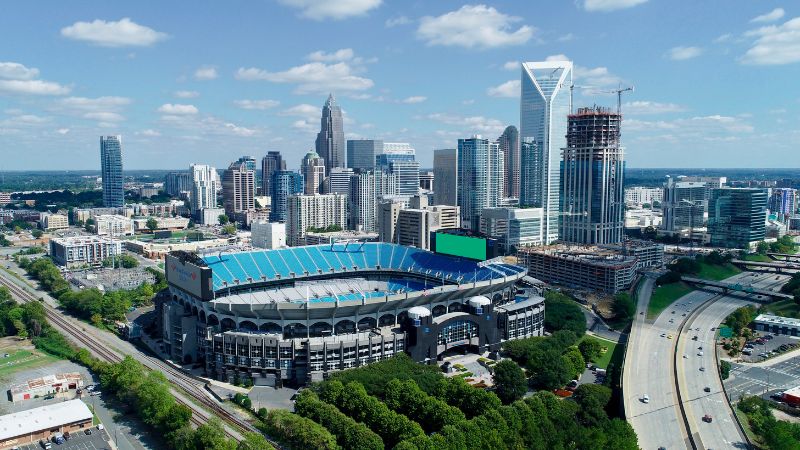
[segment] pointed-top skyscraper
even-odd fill
[[[324,159],[326,174],[334,167],[346,167],[345,150],[345,142],[343,130],[343,122],[341,108],[336,102],[334,96],[330,94],[322,109],[321,128],[316,140],[316,152]]]

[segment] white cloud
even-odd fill
[[[174,96],[178,98],[195,98],[200,96],[199,92],[195,91],[181,90],[174,92]]]
[[[278,106],[281,102],[274,100],[250,100],[247,99],[243,100],[235,100],[234,103],[236,106],[242,109],[253,110],[264,110],[272,108]]]
[[[519,61],[509,61],[503,64],[503,68],[504,70],[515,71],[520,69],[520,65]]]
[[[405,16],[401,16],[390,18],[385,21],[385,27],[390,28],[397,26],[411,24],[412,20]]]
[[[382,0],[337,0],[333,1],[329,0],[277,0],[282,4],[302,10],[300,16],[316,20],[330,19],[339,20],[351,17],[364,15],[371,10],[376,8],[381,5]]]
[[[115,96],[105,96],[94,98],[76,97],[68,97],[60,100],[57,104],[66,108],[83,111],[99,111],[118,110],[122,107],[131,103],[130,98]]]
[[[292,123],[292,128],[302,132],[311,133],[318,131],[317,126],[313,123],[306,120],[297,120]]]
[[[502,133],[506,126],[500,120],[488,118],[481,116],[461,116],[444,113],[435,113],[422,117],[418,117],[418,119],[425,119],[440,122],[449,125],[457,126],[461,127],[462,132],[461,136],[468,136],[474,133],[485,134],[493,136]]]
[[[755,41],[745,54],[741,57],[740,61],[745,64],[762,65],[779,65],[800,62],[800,16],[786,22],[781,25],[772,25],[749,31],[744,35],[748,37],[756,37]]]
[[[663,103],[647,101],[633,101],[633,102],[622,103],[622,111],[627,114],[639,115],[652,114],[672,113],[677,112],[682,112],[686,110],[683,106],[671,103]]]
[[[715,43],[723,43],[728,42],[733,38],[732,34],[728,33],[726,33],[719,36],[712,41]]]
[[[518,98],[520,94],[520,80],[510,80],[497,86],[491,87],[487,89],[487,95],[494,97],[513,98]]]
[[[528,25],[523,25],[514,30],[512,25],[522,20],[520,17],[512,16],[501,13],[494,8],[484,5],[464,5],[459,9],[437,17],[427,16],[423,17],[417,30],[417,37],[425,41],[428,45],[459,46],[467,48],[492,48],[513,45],[519,45],[528,42],[533,36],[535,29]]]
[[[286,83],[297,84],[296,93],[302,94],[315,93],[325,93],[333,91],[361,91],[373,87],[374,83],[371,79],[356,75],[356,70],[346,62],[340,62],[333,64],[327,64],[320,62],[312,62],[303,65],[294,67],[282,72],[271,72],[256,68],[239,68],[235,76],[237,79],[250,81],[263,80],[278,83]]]
[[[312,53],[307,55],[307,59],[312,61],[323,62],[330,62],[347,61],[353,59],[354,55],[354,51],[350,48],[345,48],[336,51],[332,53],[327,53],[321,50]]]
[[[36,78],[39,74],[39,70],[35,68],[29,68],[21,64],[13,62],[0,62],[0,78],[16,80],[28,80]]]
[[[760,15],[750,20],[750,22],[757,23],[767,23],[776,21],[784,17],[785,13],[784,8],[776,8],[771,11],[762,15]]]
[[[234,135],[247,137],[252,136],[256,134],[256,130],[247,128],[240,126],[238,126],[232,123],[224,123],[224,128]]]
[[[670,59],[678,61],[691,59],[699,56],[703,53],[703,49],[699,47],[691,46],[679,46],[671,48],[668,52],[667,55]]]
[[[216,79],[218,75],[216,68],[212,66],[204,66],[199,68],[195,71],[193,76],[197,80],[206,81]]]
[[[55,131],[59,134],[64,135],[70,132],[70,129],[68,128],[60,128]]]
[[[321,116],[321,107],[314,106],[309,104],[298,104],[287,109],[279,113],[279,115],[286,116],[298,116],[303,118],[307,122],[319,121]]]
[[[557,54],[553,55],[550,55],[545,58],[545,61],[567,61],[571,60],[565,55],[563,54]]]
[[[426,101],[428,97],[422,96],[410,96],[400,101],[403,103],[410,104],[421,103]]]
[[[61,35],[67,38],[82,41],[101,46],[110,47],[139,46],[149,46],[166,39],[168,35],[145,26],[137,24],[128,18],[124,18],[119,21],[106,21],[97,19],[92,22],[77,22],[67,27],[61,29]]]
[[[0,80],[0,92],[5,92],[15,94],[48,95],[64,95],[69,93],[71,89],[54,82],[39,80]]]
[[[647,2],[649,0],[585,0],[584,5],[584,9],[588,11],[600,11],[604,12],[630,8]]]
[[[143,136],[152,137],[157,137],[162,135],[159,131],[151,129],[145,129],[138,133],[139,134]]]
[[[169,115],[193,115],[199,112],[197,108],[193,105],[189,104],[176,104],[166,103],[158,108],[158,112]]]
[[[588,68],[580,66],[574,66],[574,75],[575,81],[579,81],[583,85],[599,88],[617,85],[622,82],[622,79],[618,76],[610,72],[607,67],[602,67]]]
[[[754,127],[748,123],[737,117],[718,115],[698,116],[687,118],[681,118],[669,121],[645,121],[634,119],[623,120],[623,129],[630,131],[648,131],[671,130],[675,135],[685,139],[694,138],[698,139],[717,136],[728,136],[732,134],[745,134],[754,132]]]
[[[560,42],[566,42],[571,41],[575,39],[575,35],[572,33],[568,33],[566,34],[561,36],[557,38],[557,41]]]
[[[101,122],[116,122],[123,121],[124,117],[118,113],[114,112],[104,111],[99,111],[95,112],[89,112],[84,114],[83,118],[100,121]]]

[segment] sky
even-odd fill
[[[575,106],[616,106],[615,88],[633,86],[635,91],[623,93],[623,139],[628,167],[722,168],[800,167],[800,3],[741,0],[643,0],[503,1],[467,3],[462,1],[372,0],[137,1],[133,2],[7,0],[0,15],[0,170],[71,170],[100,168],[99,135],[122,134],[124,169],[179,169],[199,162],[223,168],[242,155],[263,156],[269,150],[281,151],[292,169],[314,144],[323,102],[333,92],[344,112],[346,138],[370,138],[413,144],[423,167],[432,167],[433,148],[455,148],[458,139],[478,134],[495,139],[507,125],[519,124],[519,62],[568,58],[575,63]]]

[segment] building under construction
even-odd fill
[[[594,290],[613,294],[626,289],[632,284],[637,270],[640,266],[637,256],[619,254],[615,251],[594,246],[576,246],[554,245],[545,247],[530,247],[520,248],[517,253],[519,264],[527,268],[530,276],[537,278],[551,284],[561,285],[567,287]]]
[[[561,204],[560,239],[566,242],[585,244],[613,244],[623,241],[624,217],[624,151],[620,144],[621,114],[602,107],[579,109],[568,117],[567,147],[562,150],[561,177]]]

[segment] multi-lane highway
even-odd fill
[[[718,434],[706,429],[698,430],[698,424],[710,425],[700,421],[704,414],[712,414],[714,428],[723,426],[725,416],[731,421],[730,410],[722,397],[714,351],[714,333],[710,329],[717,326],[735,307],[749,303],[736,295],[726,296],[706,291],[694,291],[679,299],[654,320],[646,319],[647,305],[654,280],[647,278],[641,287],[636,316],[629,336],[623,378],[624,405],[626,417],[637,432],[641,449],[700,448],[694,440],[697,432],[704,448],[725,448],[725,439],[721,435],[726,434],[728,442],[739,441],[736,425],[731,422],[733,433],[726,427]],[[777,283],[774,273],[755,277],[746,272],[728,280],[758,284],[762,288]],[[697,415],[703,404],[710,408],[718,395],[724,401],[715,410]],[[694,342],[704,347],[702,358],[697,355],[698,351],[686,354]],[[694,335],[694,328],[704,328],[708,334],[698,335],[698,341],[691,340]],[[704,387],[710,387],[715,396],[708,397]],[[715,384],[710,381],[710,377],[718,377]],[[714,307],[720,301],[720,307]]]

